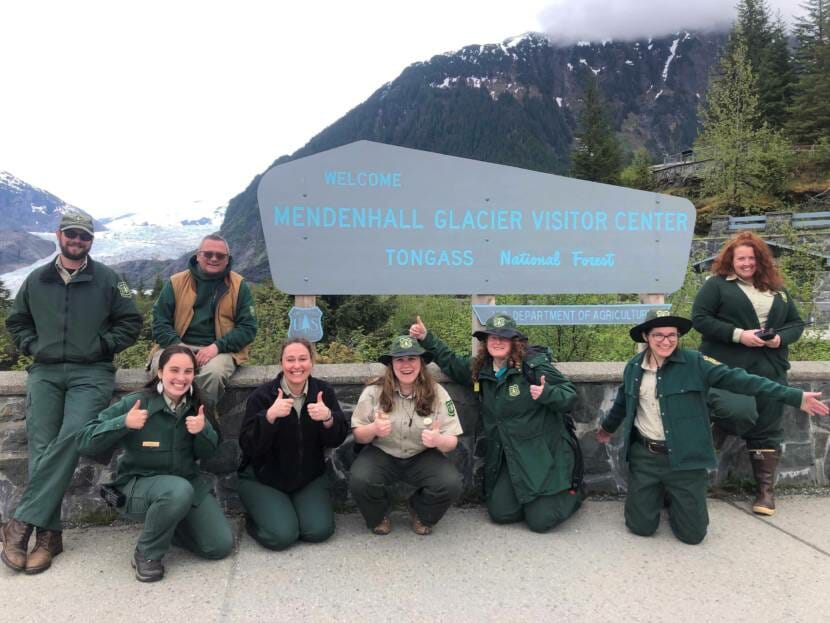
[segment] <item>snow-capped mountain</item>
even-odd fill
[[[35,232],[52,232],[56,230],[61,217],[68,210],[86,213],[81,209],[71,205],[46,190],[33,186],[5,171],[0,171],[0,212],[2,216],[4,228]],[[96,227],[100,225],[97,221]]]

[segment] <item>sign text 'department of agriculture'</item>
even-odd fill
[[[263,176],[258,188],[258,200],[273,280],[280,289],[291,294],[642,293],[675,291],[683,282],[695,220],[694,206],[685,199],[365,141],[361,141],[273,167]]]

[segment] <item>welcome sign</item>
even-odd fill
[[[273,282],[289,294],[382,294],[671,293],[683,284],[696,213],[689,200],[367,141],[361,141],[276,166],[263,175],[258,187],[258,200]]]

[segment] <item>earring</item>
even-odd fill
[[[164,387],[162,381],[159,381],[156,386],[157,393],[161,395],[163,392]]]

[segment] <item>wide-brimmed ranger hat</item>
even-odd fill
[[[59,230],[62,232],[69,229],[78,229],[83,231],[94,237],[94,224],[92,218],[85,214],[73,211],[68,211],[62,215],[59,225]]]
[[[518,331],[515,320],[509,315],[502,313],[497,313],[489,318],[486,322],[484,329],[474,332],[472,336],[484,342],[488,335],[492,335],[508,339],[517,338],[524,340],[528,339],[526,335]]]
[[[423,348],[416,339],[406,335],[402,335],[394,338],[387,353],[379,357],[380,362],[386,365],[390,365],[393,359],[408,356],[420,356],[424,361],[424,363],[429,363],[432,359],[432,355]]]
[[[660,309],[652,309],[647,312],[645,321],[631,328],[629,332],[631,338],[636,342],[641,343],[646,343],[643,333],[648,333],[651,329],[659,327],[673,327],[677,328],[680,336],[685,335],[692,328],[692,324],[690,320],[679,316],[671,315],[670,310]]]

